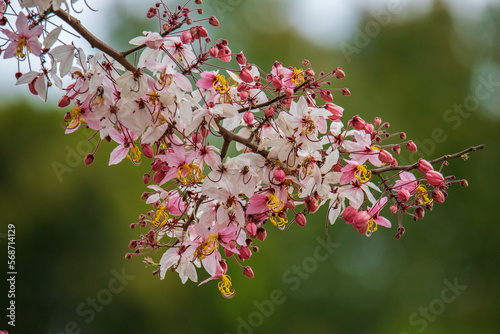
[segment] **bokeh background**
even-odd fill
[[[15,223],[17,234],[16,328],[6,326],[5,311],[0,312],[0,324],[11,333],[279,333],[430,333],[497,333],[500,329],[498,219],[500,92],[500,2],[490,1],[354,1],[348,6],[342,1],[322,1],[206,0],[204,12],[218,16],[222,26],[210,31],[214,39],[227,38],[234,53],[243,49],[248,60],[268,71],[277,59],[286,66],[300,66],[303,58],[310,60],[317,72],[342,66],[348,77],[333,83],[338,87],[349,87],[353,96],[335,95],[335,102],[345,107],[345,118],[357,114],[370,121],[377,115],[390,122],[393,131],[402,130],[421,147],[418,156],[429,159],[484,143],[488,148],[470,155],[469,161],[453,160],[445,172],[470,181],[467,189],[454,184],[444,205],[438,205],[418,223],[405,218],[406,233],[400,241],[394,238],[395,230],[381,229],[368,239],[341,221],[328,228],[330,242],[338,245],[325,260],[314,259],[315,249],[326,241],[324,210],[309,218],[306,228],[292,227],[286,234],[269,228],[267,241],[254,243],[262,249],[249,262],[255,273],[255,279],[246,278],[233,266],[230,271],[237,294],[231,301],[221,297],[214,281],[199,287],[190,281],[183,286],[175,273],[161,282],[138,258],[124,260],[128,242],[141,232],[128,228],[148,207],[138,199],[145,188],[141,176],[148,166],[136,167],[125,161],[118,166],[106,166],[112,145],[102,145],[92,166],[83,165],[83,157],[96,145],[83,130],[66,136],[61,126],[65,112],[32,96],[24,87],[13,89],[14,77],[2,74],[0,114],[0,212],[3,222],[0,237],[1,254],[6,254],[6,224]],[[99,14],[101,19],[85,18],[84,22],[110,39],[113,46],[124,49],[128,40],[155,26],[145,21],[133,3],[108,1]],[[0,67],[5,74],[16,63],[1,61]],[[6,310],[6,289],[2,288],[1,309]],[[305,265],[308,272],[301,276],[292,271]]]

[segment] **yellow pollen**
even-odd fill
[[[299,69],[295,68],[294,69],[291,80],[297,87],[305,81],[304,76],[305,78],[303,69]]]
[[[231,286],[232,286],[231,279],[229,275],[223,275],[220,282],[218,284],[218,288],[224,297],[229,298],[233,297],[235,293],[235,291],[234,289],[230,290]]]
[[[368,225],[368,228],[365,234],[368,236],[370,236],[373,232],[377,231],[378,227],[378,225],[374,222],[373,218],[370,218]]]
[[[302,129],[302,133],[304,133],[310,135],[314,134],[316,129],[316,127],[314,121],[310,119],[306,119],[303,123]]]
[[[204,177],[201,170],[199,166],[193,163],[189,164],[182,164],[182,165],[178,167],[177,178],[179,181],[185,184],[191,184],[195,182],[202,182]]]
[[[155,91],[154,91],[149,94],[148,93],[149,99],[149,101],[154,105],[158,105],[160,101],[160,97],[158,93]]]
[[[135,145],[129,150],[132,152],[133,156],[133,160],[129,154],[127,154],[127,158],[134,162],[139,162],[141,158],[141,152],[137,146],[137,145],[133,144]]]
[[[356,171],[354,172],[355,178],[357,178],[361,183],[365,183],[369,181],[371,178],[371,171],[367,171],[367,166],[365,165],[359,165],[356,167]]]
[[[422,184],[419,184],[417,188],[417,192],[415,196],[418,197],[423,197],[425,205],[426,204],[430,204],[433,202],[433,198],[429,198],[429,194],[428,194],[426,186]]]
[[[274,194],[271,194],[267,197],[266,204],[274,213],[278,213],[279,212],[283,209],[284,205],[284,202],[279,200]]]
[[[381,149],[382,148],[378,145],[372,145],[371,148],[372,150],[376,150],[380,151]]]
[[[201,259],[202,259],[206,256],[210,255],[213,252],[218,249],[219,245],[218,240],[218,235],[216,234],[210,234],[203,244],[203,246],[201,250]]]
[[[275,216],[272,216],[269,218],[271,222],[274,226],[276,226],[280,228],[284,226],[289,221],[285,218],[283,218],[279,216],[273,217]],[[278,219],[275,219],[276,218]]]
[[[159,78],[158,81],[159,84],[162,85],[170,86],[173,80],[173,79],[172,75],[168,74],[165,73],[165,71],[164,69],[161,73]],[[167,82],[168,79],[168,84]]]
[[[71,120],[69,124],[66,126],[70,129],[72,129],[76,127],[81,123],[82,119],[82,110],[80,107],[74,106],[70,111]]]
[[[223,75],[217,74],[213,83],[213,88],[218,92],[221,94],[226,94],[229,90],[231,86],[235,87],[237,84],[235,83],[231,84],[233,78],[229,78],[226,82],[225,76]]]
[[[169,218],[168,212],[167,212],[165,207],[163,206],[159,206],[155,214],[155,218],[153,222],[153,224],[155,227],[159,227],[164,226]]]
[[[15,54],[16,56],[20,58],[24,58],[26,55],[24,52],[25,47],[27,51],[27,53],[31,53],[32,51],[31,47],[28,44],[25,37],[21,37],[18,42],[17,48]]]

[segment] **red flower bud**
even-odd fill
[[[421,207],[417,207],[415,210],[415,215],[420,219],[422,219],[423,218],[425,214],[425,210]]]
[[[253,76],[249,70],[245,68],[243,68],[240,73],[240,77],[244,82],[251,83],[254,81]]]
[[[245,111],[243,118],[244,122],[248,125],[250,125],[252,124],[254,120],[254,116],[252,112],[248,111],[246,113]]]
[[[71,101],[69,97],[66,95],[65,95],[59,100],[58,105],[58,107],[63,108],[69,105]]]
[[[333,97],[330,91],[328,90],[322,90],[320,94],[321,98],[325,101],[327,102],[331,102],[333,101]]]
[[[316,198],[309,196],[308,195],[305,199],[304,203],[307,210],[308,210],[312,213],[316,212],[318,210],[319,206],[318,207]]]
[[[335,72],[334,70],[335,76],[339,79],[341,79],[345,77],[345,72],[340,68],[336,68]]]
[[[271,82],[273,86],[277,89],[282,89],[284,85],[283,81],[280,77],[276,76],[274,76]]]
[[[358,116],[357,115],[353,117],[350,122],[354,129],[359,130],[365,129],[364,128],[366,124],[364,120]]]
[[[246,277],[250,278],[254,278],[254,273],[252,269],[250,268],[252,267],[246,266],[243,271],[243,273]]]
[[[427,181],[431,186],[438,187],[442,186],[444,181],[442,174],[436,171],[428,171],[425,175]]]
[[[151,175],[147,173],[143,175],[143,183],[145,184],[149,184],[151,180]]]
[[[188,44],[192,42],[193,38],[193,36],[189,31],[185,31],[185,32],[181,34],[180,38],[182,43],[184,44]]]
[[[427,161],[423,159],[419,159],[417,167],[418,172],[422,173],[420,174],[425,174],[429,171],[431,171],[433,170],[433,166]]]
[[[411,152],[417,152],[417,148],[416,144],[412,141],[410,141],[412,140],[408,141],[406,145],[406,149]]]
[[[219,52],[218,48],[217,48],[214,46],[212,46],[209,50],[210,55],[215,58],[216,57],[218,57]]]
[[[142,153],[148,158],[153,158],[154,156],[154,149],[148,144],[142,144]]]
[[[327,103],[326,102],[325,107],[332,115],[328,117],[331,121],[336,120],[342,117],[344,108],[341,107],[332,103]]]
[[[257,231],[257,227],[255,223],[251,222],[245,226],[245,228],[246,232],[252,237],[256,235]]]
[[[351,206],[348,206],[348,207],[344,209],[342,213],[342,217],[346,220],[346,223],[351,224],[355,220],[356,216],[358,213],[357,209]]]
[[[398,198],[400,201],[405,202],[409,200],[411,196],[408,190],[404,188],[401,188],[398,192],[397,194]]]
[[[284,171],[281,169],[275,169],[273,173],[273,177],[276,182],[281,183],[284,181],[286,176]]]
[[[438,189],[434,189],[432,193],[432,197],[435,202],[440,203],[444,203],[445,199],[445,197],[443,193]]]
[[[239,250],[240,251],[239,255],[242,260],[246,260],[250,258],[252,254],[250,248],[246,246],[241,246]]]
[[[305,226],[307,221],[306,220],[306,219],[303,213],[299,213],[295,216],[295,220],[299,226]]]
[[[94,162],[95,158],[93,154],[87,154],[84,159],[84,164],[88,166],[89,165],[90,165]]]
[[[272,106],[268,106],[265,111],[265,115],[266,117],[270,117],[274,115],[275,111],[275,110]]]
[[[387,164],[391,164],[394,159],[392,155],[387,151],[383,149],[379,152],[379,160],[382,162]]]
[[[257,230],[256,238],[261,241],[263,241],[265,240],[267,236],[267,232],[266,232],[265,228],[261,227],[260,226]]]
[[[215,27],[219,26],[219,22],[217,18],[215,16],[211,16],[209,19],[209,24],[213,26],[217,26]]]
[[[246,58],[243,53],[240,53],[236,55],[236,60],[239,65],[245,65],[247,62]]]

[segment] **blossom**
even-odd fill
[[[20,12],[17,18],[16,22],[17,34],[6,29],[2,29],[2,31],[8,38],[10,42],[3,53],[3,59],[15,57],[22,59],[26,57],[30,52],[39,57],[42,53],[41,45],[38,38],[43,31],[43,26],[38,25],[30,29],[28,20],[24,13]]]

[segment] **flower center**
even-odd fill
[[[288,222],[287,218],[283,218],[278,215],[279,216],[272,216],[269,218],[271,222],[273,225],[278,227],[281,228]]]
[[[166,224],[166,223],[169,218],[168,212],[167,212],[165,207],[163,206],[159,206],[155,214],[155,218],[152,223],[156,227],[160,227]]]
[[[429,194],[425,185],[421,184],[419,186],[418,184],[417,190],[416,197],[423,197],[425,205],[426,204],[431,204],[433,201],[433,199],[429,197]]]
[[[28,44],[25,37],[21,37],[18,42],[18,43],[15,55],[20,58],[24,58],[26,55],[24,52],[25,47],[27,51],[27,53],[30,53],[32,51],[30,46]]]
[[[180,182],[184,183],[189,185],[195,182],[202,182],[203,178],[202,172],[199,166],[193,163],[189,164],[182,164],[182,165],[178,167],[177,178]]]
[[[371,171],[367,171],[367,166],[365,165],[359,165],[356,167],[356,171],[354,173],[355,178],[357,178],[361,183],[365,183],[369,181],[371,178]]]
[[[296,86],[298,86],[304,82],[304,80],[305,82],[303,69],[299,69],[295,68],[294,69],[291,80]]]
[[[283,208],[284,206],[284,202],[279,200],[274,194],[270,194],[267,198],[266,203],[267,207],[272,211],[275,213],[276,213],[280,212]]]
[[[132,146],[130,150],[132,152],[133,158],[128,154],[127,153],[127,158],[136,163],[140,161],[141,157],[141,152],[137,146],[138,145],[133,144],[133,148]]]
[[[221,94],[226,94],[229,90],[231,86],[236,86],[236,83],[232,84],[230,83],[233,81],[230,77],[226,82],[225,76],[223,75],[217,74],[213,83],[213,88],[218,92]]]
[[[220,282],[218,284],[218,288],[224,297],[229,298],[233,297],[235,293],[235,290],[230,290],[231,286],[232,286],[231,279],[229,275],[223,275]]]
[[[209,236],[205,241],[201,250],[201,259],[209,255],[213,252],[218,249],[219,245],[218,240],[218,235],[213,233],[209,235]]]
[[[368,225],[367,231],[364,233],[368,236],[370,236],[373,232],[377,231],[378,227],[378,225],[374,222],[373,218],[370,218]]]

